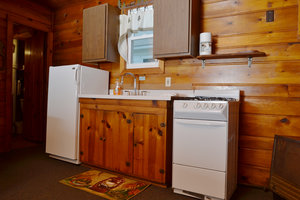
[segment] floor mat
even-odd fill
[[[91,170],[59,181],[64,184],[75,188],[80,189],[111,200],[127,200],[133,197],[147,188],[150,184],[144,182],[131,179],[123,177],[118,175],[114,175],[109,173],[96,170]]]

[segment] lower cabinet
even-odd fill
[[[170,184],[171,178],[171,160],[172,140],[171,121],[167,118],[171,119],[171,103],[167,101],[133,100],[97,99],[90,99],[80,98],[80,156],[81,162],[91,165],[123,173],[166,185]]]

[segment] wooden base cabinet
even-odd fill
[[[80,158],[82,162],[93,165],[105,168],[112,170],[119,171],[126,173],[132,173],[132,167],[131,162],[132,158],[132,154],[128,153],[132,151],[132,125],[126,121],[126,116],[131,116],[127,113],[121,113],[121,112],[87,108],[83,108],[81,111],[80,138]]]
[[[166,153],[165,149],[166,145],[166,121],[164,115],[152,114],[134,114],[134,158],[133,162],[134,164],[133,171],[133,175],[147,179],[153,181],[164,182],[165,176],[166,163],[165,161],[166,157]]]
[[[82,98],[80,102],[80,156],[81,162],[91,165],[123,173],[141,178],[161,184],[167,185],[171,183],[171,172],[172,129],[171,120],[171,103],[167,101],[152,101],[120,100],[98,99],[86,99]]]

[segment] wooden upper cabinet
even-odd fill
[[[82,50],[82,62],[85,63],[113,62],[118,62],[119,60],[118,48],[119,26],[119,9],[112,6],[108,4],[103,4],[98,6],[88,8],[83,10],[83,27]]]
[[[154,44],[153,50],[154,58],[161,58],[184,57],[195,57],[198,55],[199,45],[200,23],[200,0],[154,0],[154,36],[153,40]]]

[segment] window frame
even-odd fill
[[[135,36],[135,33],[130,32],[127,41],[128,39],[128,61],[126,64],[126,68],[129,69],[149,68],[155,68],[159,67],[159,62],[158,60],[153,58],[153,54],[152,52],[152,57],[155,61],[154,62],[144,63],[136,63],[132,64],[131,62],[132,54],[132,42],[136,40],[152,38],[153,39],[153,30],[151,30],[152,32],[151,34],[145,34],[137,36]]]

